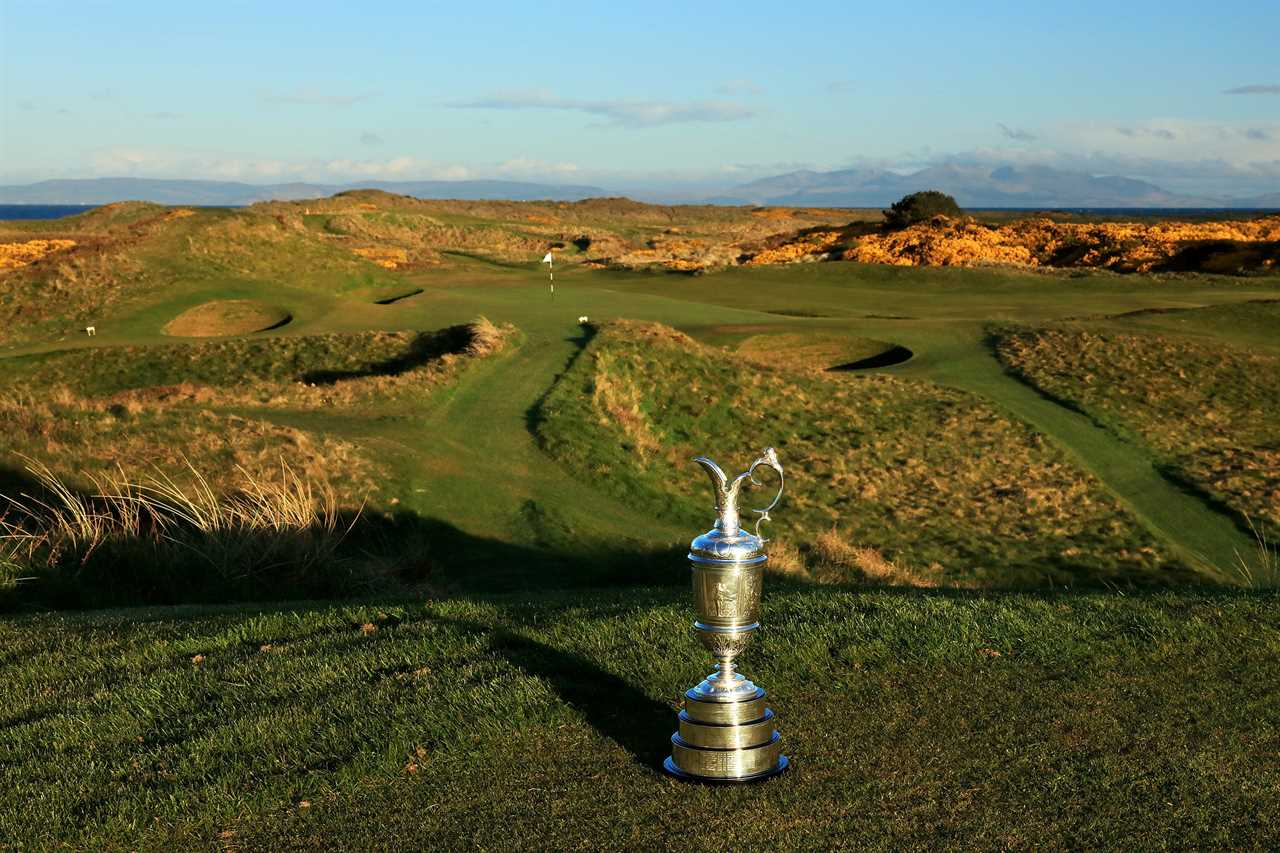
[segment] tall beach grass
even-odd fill
[[[28,493],[0,497],[0,602],[36,601],[57,606],[78,606],[350,595],[377,585],[379,579],[366,563],[344,557],[341,545],[361,518],[362,508],[342,510],[332,489],[324,482],[313,482],[282,462],[276,476],[256,476],[241,467],[238,489],[219,494],[204,475],[189,464],[179,478],[158,469],[138,477],[121,470],[87,477],[89,488],[76,489],[41,463],[27,460],[33,486]]]

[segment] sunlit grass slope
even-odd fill
[[[1280,354],[1176,337],[1046,329],[1011,333],[1002,338],[997,349],[1004,363],[1038,388],[1085,411],[1113,429],[1148,444],[1163,456],[1176,476],[1211,495],[1239,514],[1269,525],[1280,525],[1280,374]],[[1273,306],[1255,306],[1254,311],[1270,315],[1276,328],[1280,328],[1280,312]]]
[[[540,434],[548,451],[621,496],[670,516],[693,520],[705,515],[710,486],[687,473],[687,458],[711,446],[724,465],[742,465],[760,452],[761,435],[768,435],[803,490],[792,492],[776,529],[794,542],[809,542],[832,528],[854,543],[877,548],[936,581],[999,584],[1184,582],[1195,575],[1167,554],[1093,478],[1073,466],[1037,434],[974,396],[929,383],[882,376],[848,377],[749,367],[666,327],[619,322],[604,327],[546,400]]]

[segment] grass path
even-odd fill
[[[1198,564],[1206,562],[1218,570],[1228,570],[1237,563],[1237,555],[1252,555],[1257,544],[1237,527],[1233,519],[1199,496],[1182,489],[1160,472],[1150,451],[1123,440],[1086,416],[1046,397],[1007,373],[981,338],[982,329],[956,329],[947,344],[898,370],[978,393],[1058,443],[1083,468],[1096,475],[1154,535],[1175,546],[1184,558]]]

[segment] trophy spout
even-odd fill
[[[717,463],[705,456],[698,456],[691,460],[702,466],[711,480],[715,497],[715,506],[717,514],[716,526],[727,535],[733,535],[739,529],[740,523],[737,503],[742,481],[747,478],[746,474],[739,475],[731,481]]]

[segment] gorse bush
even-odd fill
[[[325,483],[313,484],[282,463],[278,478],[255,477],[242,469],[240,489],[219,495],[194,467],[183,486],[162,471],[136,479],[121,471],[92,478],[89,491],[76,491],[41,464],[31,463],[28,469],[38,485],[38,495],[0,496],[0,602],[34,601],[57,606],[87,606],[351,595],[377,586],[380,578],[369,562],[349,559],[340,552],[344,539],[361,518],[361,510],[340,511],[333,491]]]
[[[892,205],[890,209],[883,211],[886,223],[890,228],[901,228],[939,216],[959,217],[962,213],[955,199],[946,193],[934,190],[911,193]]]

